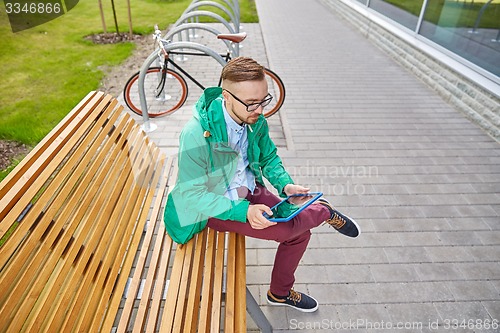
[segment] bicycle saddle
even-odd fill
[[[218,34],[217,37],[218,39],[222,39],[231,41],[232,42],[239,43],[243,41],[246,38],[247,34],[246,32],[239,32],[241,33],[227,34]]]

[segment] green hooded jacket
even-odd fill
[[[176,185],[169,194],[164,214],[164,222],[167,231],[174,241],[183,244],[190,240],[195,234],[203,230],[206,226],[209,217],[213,217],[223,220],[229,220],[246,223],[246,215],[250,202],[244,198],[234,202],[223,195],[236,172],[238,159],[238,153],[229,147],[227,131],[222,106],[223,100],[221,87],[214,87],[206,89],[193,109],[194,116],[181,131],[178,161],[179,170]],[[269,136],[269,129],[266,119],[261,115],[256,123],[247,130],[248,140],[248,154],[249,166],[259,184],[264,185],[263,176],[284,196],[283,190],[286,185],[294,182],[283,166],[275,145]]]

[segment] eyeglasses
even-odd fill
[[[263,108],[270,104],[271,100],[272,102],[273,97],[272,95],[268,93],[267,95],[261,102],[248,104],[243,101],[226,89],[223,89],[227,92],[235,99],[246,107],[247,112],[252,112],[256,110],[261,106]]]

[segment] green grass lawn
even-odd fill
[[[133,53],[134,43],[123,43],[112,45],[95,45],[83,38],[88,35],[103,32],[98,4],[96,0],[80,0],[76,6],[66,14],[54,20],[31,29],[15,33],[11,31],[4,5],[0,4],[0,60],[3,70],[0,86],[0,139],[17,141],[32,146],[36,145],[88,92],[97,89],[104,74],[101,68],[108,66],[117,66]],[[169,24],[175,22],[191,2],[191,0],[131,0],[134,33],[142,34],[151,33],[156,22],[164,31]],[[254,0],[240,0],[242,22],[258,22]],[[120,32],[128,32],[127,0],[115,0]],[[115,31],[110,1],[103,0],[107,32]],[[0,180],[5,177],[5,172],[0,175]]]
[[[97,88],[103,75],[100,67],[117,65],[130,55],[134,47],[133,43],[123,43],[115,45],[94,45],[82,38],[87,35],[102,32],[102,28],[97,1],[81,0],[78,5],[66,14],[52,21],[34,28],[16,33],[11,32],[7,16],[3,9],[0,18],[0,34],[2,38],[0,54],[0,61],[3,65],[3,77],[0,83],[0,139],[14,140],[30,145],[36,144],[71,110],[74,105],[90,91]],[[135,30],[142,33],[152,29],[154,22],[164,27],[176,20],[190,2],[189,0],[177,1],[161,1],[140,0],[133,2],[133,20],[137,26]],[[127,31],[126,0],[116,0],[121,31]],[[114,29],[110,6],[105,7],[108,31]],[[109,5],[109,1],[102,2]]]
[[[12,33],[4,9],[0,14],[0,34],[2,38],[0,49],[0,61],[3,65],[3,77],[0,83],[0,139],[14,140],[30,145],[36,144],[69,112],[74,105],[90,91],[97,89],[103,76],[102,66],[117,66],[132,53],[135,46],[131,43],[122,43],[114,45],[94,45],[82,37],[90,34],[102,32],[102,28],[97,1],[81,0],[75,8],[59,18],[34,28],[16,33]],[[155,23],[164,28],[176,21],[191,1],[187,0],[131,0],[134,32],[143,34],[152,32],[152,28]],[[121,32],[128,32],[128,21],[125,0],[115,0]],[[241,6],[243,22],[255,22],[257,18],[253,1],[243,0]],[[107,31],[115,31],[109,1],[102,1],[105,6]]]

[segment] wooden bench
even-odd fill
[[[165,157],[113,97],[92,91],[62,120],[0,184],[0,297],[0,332],[216,332],[246,332],[246,307],[262,331],[270,332],[272,328],[246,287],[245,240],[242,235],[219,233],[207,228],[185,245],[177,246],[165,232],[161,217],[168,192],[175,182],[177,172],[175,159]]]

